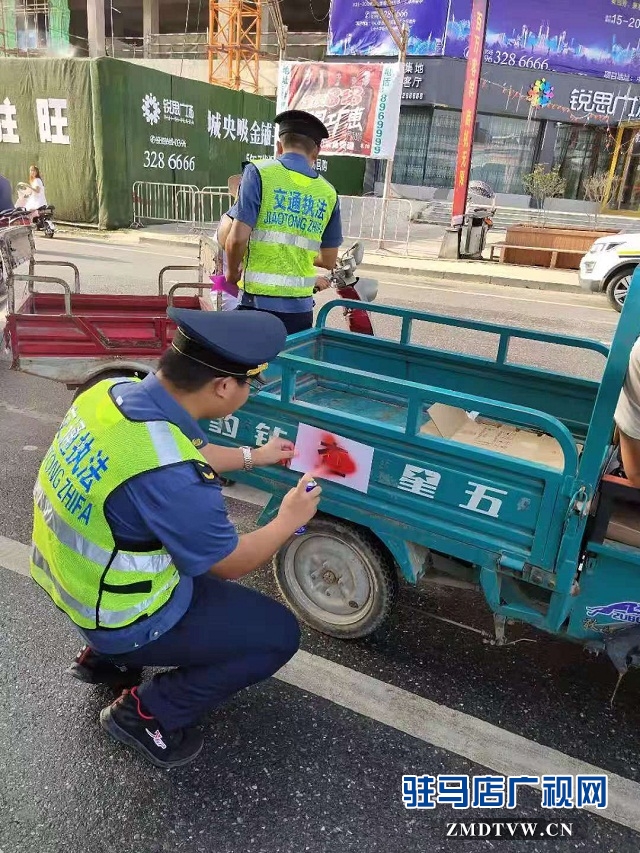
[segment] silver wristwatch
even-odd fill
[[[254,466],[253,461],[252,453],[252,449],[248,446],[244,446],[240,448],[242,452],[243,456],[243,466],[245,471],[252,471]]]

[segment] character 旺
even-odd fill
[[[335,437],[330,434],[326,434],[321,441],[318,453],[321,458],[323,467],[331,474],[345,478],[355,473],[357,469],[355,462],[347,450],[339,445]]]

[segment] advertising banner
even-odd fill
[[[403,70],[398,64],[326,63],[282,62],[280,66],[278,93],[278,110],[299,109],[312,113],[325,123],[331,137],[322,144],[322,156],[336,154],[384,159],[392,158],[397,139]]]
[[[398,49],[377,10],[373,0],[331,0],[327,54],[339,56],[386,56],[397,55]],[[407,26],[409,32],[408,51],[411,55],[429,56],[442,54],[449,0],[395,0],[393,7],[398,22]],[[470,1],[466,12],[469,18]]]
[[[490,0],[484,62],[533,70],[581,73],[612,80],[640,83],[640,3],[629,0],[583,0],[577,5],[575,0],[557,0],[552,5],[546,0],[530,0],[526,4],[505,0]],[[426,57],[437,55],[467,58],[471,23],[471,0],[401,0],[394,4],[399,23],[406,23],[409,29],[408,54]],[[329,54],[369,56],[395,55],[397,50],[372,0],[331,0]]]
[[[478,110],[485,113],[495,113],[564,122],[610,126],[621,121],[640,121],[640,86],[621,81],[521,68],[511,68],[485,63],[482,68]],[[467,63],[446,57],[433,59],[412,58],[405,68],[407,88],[403,88],[403,101],[409,104],[420,101],[454,109],[461,109]]]
[[[530,0],[525,4],[517,4],[510,0],[491,0],[486,41],[485,61],[494,64],[545,71],[574,72],[629,82],[640,82],[640,4],[625,0],[582,0],[578,6],[574,0],[557,0],[551,5],[545,0]],[[447,31],[445,55],[466,58],[469,42],[470,14],[470,0],[451,0],[451,9]]]
[[[472,11],[472,25],[470,35],[470,43],[461,113],[461,121],[455,177],[452,213],[452,225],[462,225],[467,198],[477,112],[483,49],[486,29],[488,0],[474,0]]]

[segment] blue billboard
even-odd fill
[[[512,0],[491,0],[489,10],[485,62],[506,66],[583,74],[630,82],[640,82],[640,0],[553,0],[530,0],[526,3],[516,3]],[[394,5],[399,22],[407,25],[409,32],[409,54],[422,56],[441,55],[465,58],[468,50],[471,0],[401,0]],[[372,0],[331,0],[329,53],[335,55],[383,56],[397,54],[397,49]]]
[[[340,56],[389,56],[397,54],[395,43],[372,0],[332,0],[330,10],[328,54]],[[393,7],[396,17],[400,24],[406,24],[409,32],[409,54],[423,56],[442,55],[449,3],[448,0],[395,0]]]

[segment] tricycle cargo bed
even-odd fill
[[[396,379],[437,386],[452,391],[489,398],[508,405],[523,406],[541,411],[560,420],[578,440],[584,440],[591,418],[600,382],[575,377],[562,372],[562,350],[554,354],[553,346],[578,348],[593,357],[596,364],[603,368],[609,349],[602,343],[564,336],[545,334],[496,325],[421,313],[420,322],[454,326],[474,334],[483,333],[493,355],[471,355],[413,343],[409,334],[400,347],[398,341],[381,338],[371,339],[324,327],[323,334],[289,348],[290,353],[350,369],[357,369]],[[510,346],[523,340],[541,342],[555,355],[557,362],[553,372],[519,363],[510,354]]]
[[[170,344],[175,328],[166,313],[169,305],[197,309],[210,307],[206,300],[196,296],[175,296],[176,291],[187,288],[198,292],[209,291],[211,283],[203,281],[203,245],[198,265],[164,266],[158,277],[158,295],[122,295],[115,293],[84,293],[80,291],[80,274],[78,268],[69,262],[40,260],[35,255],[35,245],[30,227],[5,228],[0,235],[0,263],[7,275],[8,311],[4,342],[10,351],[13,369],[62,382],[73,388],[93,383],[99,375],[139,374],[154,369],[160,356]],[[165,295],[165,279],[168,274],[187,270],[197,272],[198,280],[194,282],[173,282]],[[27,298],[16,308],[16,285],[26,285]],[[59,277],[60,270],[73,273],[73,283]],[[58,273],[53,277],[40,272],[43,267]],[[42,285],[56,287],[56,292],[41,291]],[[28,262],[28,273],[18,273],[19,267]],[[0,354],[4,349],[0,340]]]
[[[96,356],[116,352],[121,356],[147,354],[158,355],[169,345],[175,326],[167,317],[167,296],[127,296],[99,294],[71,294],[71,313],[65,312],[63,295],[38,293],[32,295],[9,320],[9,334],[15,338],[14,357],[43,356]],[[174,298],[175,307],[199,308],[198,296],[189,297],[183,296]]]
[[[167,316],[168,296],[128,295],[73,293],[69,295],[54,293],[32,293],[17,311],[8,316],[6,334],[12,353],[12,368],[52,379],[71,385],[81,384],[93,375],[120,363],[131,369],[152,369],[160,356],[169,345],[176,327]],[[200,305],[199,296],[174,296],[171,303],[177,307],[198,309]]]
[[[271,367],[268,386],[233,418],[207,425],[213,440],[230,439],[236,444],[253,444],[273,429],[294,440],[302,422],[374,448],[373,464],[367,495],[331,482],[323,483],[323,511],[368,527],[387,543],[407,541],[494,570],[499,560],[521,569],[528,563],[553,572],[567,508],[572,498],[580,451],[597,392],[597,383],[548,375],[541,370],[505,362],[508,346],[500,342],[497,359],[443,353],[427,347],[362,336],[324,328],[321,315],[317,329],[294,337],[289,348]],[[436,406],[477,413],[495,423],[519,426],[557,442],[559,462],[553,465],[519,458],[428,431]],[[286,487],[290,474],[258,471],[246,480],[273,492]],[[548,335],[552,343],[585,347],[606,356],[606,348],[597,343]],[[490,327],[499,336],[519,337],[519,330]]]

